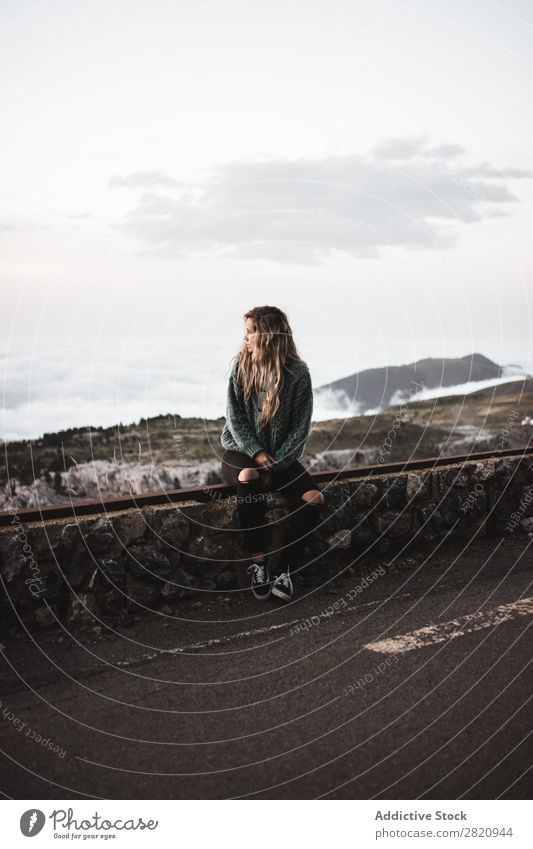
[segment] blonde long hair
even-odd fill
[[[243,384],[245,400],[254,392],[262,401],[261,425],[265,425],[276,413],[280,404],[280,391],[283,385],[285,366],[290,362],[295,361],[306,365],[305,361],[299,356],[287,316],[282,310],[273,306],[260,306],[253,308],[244,314],[244,321],[249,318],[253,320],[257,334],[254,352],[247,351],[245,343],[237,356],[238,360],[237,378]]]

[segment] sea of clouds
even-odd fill
[[[141,418],[170,413],[182,416],[215,419],[225,415],[225,399],[232,358],[239,348],[239,340],[225,338],[201,340],[182,337],[177,332],[176,339],[108,339],[81,338],[65,342],[60,337],[11,341],[0,354],[3,416],[0,437],[5,441],[24,438],[35,439],[43,434],[71,427],[124,425],[136,422]],[[353,363],[353,351],[347,352],[332,339],[326,356],[319,353],[326,345],[312,345],[309,352],[300,350],[310,367],[315,387],[366,368],[412,361],[412,353],[406,350],[403,359],[399,342],[391,344],[389,363],[376,362],[369,356]],[[346,403],[346,399],[332,393],[320,393],[315,396],[313,417],[315,421],[354,415],[359,412],[357,405]],[[433,397],[439,394],[465,394],[495,381],[485,381],[442,390],[425,390],[419,397]],[[525,369],[512,367],[499,382],[515,379]]]

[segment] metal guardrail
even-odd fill
[[[20,522],[46,521],[61,518],[74,518],[82,516],[141,508],[148,506],[187,501],[210,502],[235,494],[235,487],[222,483],[186,489],[162,490],[144,494],[114,497],[100,500],[82,500],[41,507],[15,508],[0,513],[0,527],[10,525],[14,520],[13,512]],[[492,458],[517,457],[533,456],[533,446],[522,448],[483,452],[473,452],[466,455],[444,456],[415,460],[350,468],[323,472],[314,472],[311,466],[310,471],[317,483],[323,483],[345,479],[365,478],[378,475],[420,470]]]

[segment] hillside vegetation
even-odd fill
[[[391,407],[379,414],[315,422],[306,449],[307,456],[341,450],[362,451],[367,457],[381,449],[389,436],[386,461],[432,457],[440,453],[459,454],[473,449],[486,450],[526,445],[531,441],[531,427],[523,427],[520,420],[533,414],[533,380],[521,380],[462,396],[450,396]],[[61,474],[73,466],[103,460],[118,464],[191,464],[219,460],[223,450],[219,440],[225,419],[205,420],[168,414],[106,428],[88,426],[44,434],[41,439],[6,442],[0,473],[0,482],[4,486],[14,477],[20,484],[29,484],[43,476],[49,484],[61,487]]]

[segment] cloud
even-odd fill
[[[372,152],[375,157],[390,160],[402,160],[411,158],[417,154],[417,143],[411,140],[392,138],[379,143],[372,148]]]
[[[119,187],[122,188],[145,188],[157,186],[167,188],[175,188],[181,184],[165,173],[160,171],[139,171],[126,175],[115,175],[110,178],[107,185],[111,188]]]
[[[0,352],[0,365],[4,373],[2,429],[0,439],[34,438],[46,432],[55,432],[62,428],[88,425],[105,426],[136,421],[141,417],[170,413],[216,419],[225,413],[225,397],[231,357],[238,349],[240,340],[230,341],[213,338],[203,343],[203,356],[199,357],[196,348],[169,338],[129,340],[74,338],[68,343],[65,357],[65,340],[44,337],[31,346],[25,337],[13,341],[9,351]]]
[[[156,190],[141,193],[136,206],[114,226],[125,235],[137,240],[143,251],[153,255],[190,256],[212,255],[240,258],[265,258],[281,262],[320,263],[338,250],[362,257],[379,256],[383,247],[443,249],[457,243],[462,225],[509,214],[509,208],[520,200],[506,187],[505,178],[532,178],[532,171],[512,168],[499,169],[487,163],[460,164],[464,148],[450,143],[431,148],[423,138],[408,140],[392,139],[375,146],[369,154],[290,159],[275,158],[230,162],[208,173],[200,184],[179,183],[162,172],[139,172],[110,180],[115,185],[148,187],[140,176],[152,175],[150,187],[173,188],[163,195]]]
[[[426,149],[423,153],[423,156],[435,158],[435,157],[443,159],[452,158],[462,155],[467,152],[463,146],[456,144],[444,144],[433,148]]]

